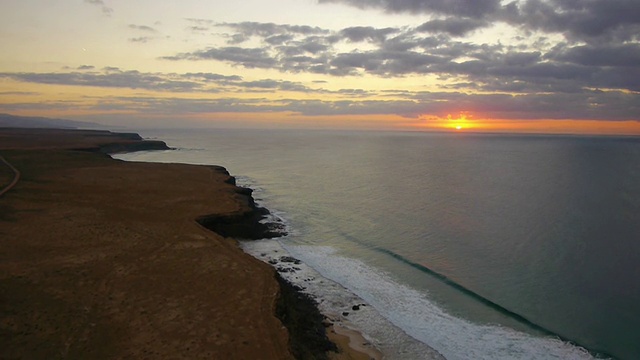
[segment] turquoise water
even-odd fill
[[[362,132],[233,130],[142,132],[143,136],[161,138],[178,151],[137,153],[120,156],[129,160],[182,162],[221,165],[256,190],[256,197],[288,223],[291,235],[276,242],[324,276],[372,306],[372,310],[412,339],[406,340],[399,335],[388,341],[363,319],[350,318],[393,358],[413,358],[425,350],[408,345],[411,340],[429,345],[449,359],[478,359],[589,358],[599,353],[623,359],[640,359],[640,139],[631,138]]]

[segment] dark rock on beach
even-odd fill
[[[289,263],[293,263],[297,265],[301,264],[301,261],[297,259],[290,256],[284,256],[280,257],[280,259],[281,262]]]
[[[280,276],[276,275],[278,281],[280,285],[281,291],[277,304],[276,314],[289,331],[290,337],[290,345],[292,352],[296,359],[307,360],[313,359],[318,360],[327,359],[327,352],[337,352],[337,346],[327,338],[324,324],[325,318],[319,311],[315,300],[305,293],[301,292],[302,288],[291,284]]]

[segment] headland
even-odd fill
[[[123,134],[91,130],[0,129],[0,155],[7,161],[0,163],[0,190],[8,188],[0,197],[0,358],[81,358],[104,359],[130,358],[239,359],[367,359],[367,355],[350,348],[347,339],[321,324],[323,320],[312,300],[287,287],[270,266],[246,254],[237,246],[236,237],[255,238],[274,236],[271,228],[257,226],[263,209],[256,208],[249,190],[236,186],[233,177],[222,167],[179,164],[137,163],[114,160],[107,153],[168,149],[164,142],[143,140],[136,134]],[[330,332],[334,343],[327,340],[326,332]]]

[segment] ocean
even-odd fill
[[[340,319],[346,326],[356,328],[389,359],[433,359],[440,354],[448,359],[579,359],[605,358],[640,359],[640,138],[452,133],[221,129],[217,130],[139,130],[143,137],[163,140],[178,150],[129,153],[115,156],[125,160],[223,165],[243,185],[253,188],[257,202],[271,210],[275,220],[285,222],[289,235],[278,239],[243,242],[245,251],[265,261],[275,261],[288,254],[301,260],[301,264],[277,262],[283,275],[302,286],[317,299],[322,310]]]

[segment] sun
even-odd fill
[[[449,125],[451,129],[456,129],[454,130],[459,131],[468,128],[470,124],[470,121],[471,115],[466,112],[461,112],[457,118],[452,117],[454,116],[448,115],[447,118],[448,122],[449,120]]]

